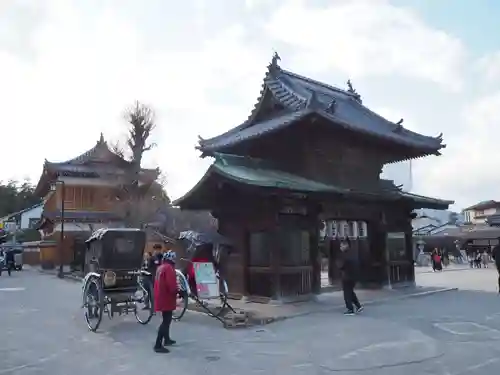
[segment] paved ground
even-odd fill
[[[80,284],[31,271],[16,273],[10,278],[2,275],[0,279],[0,319],[3,328],[0,338],[0,374],[30,374],[79,375],[96,373],[111,374],[155,374],[168,372],[182,374],[238,374],[271,373],[292,375],[297,374],[406,374],[444,374],[448,375],[471,374],[489,375],[498,373],[500,366],[500,296],[495,292],[496,270],[464,270],[455,272],[420,273],[417,282],[447,286],[470,286],[473,290],[444,293],[422,298],[397,301],[367,308],[361,315],[346,318],[337,312],[315,314],[249,330],[224,330],[215,322],[203,316],[191,314],[182,322],[174,324],[173,333],[179,344],[169,355],[157,355],[151,349],[158,320],[147,326],[138,325],[131,317],[118,317],[111,321],[105,320],[98,334],[87,331],[80,306]]]

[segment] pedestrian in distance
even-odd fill
[[[499,294],[500,292],[500,236],[498,239],[499,243],[493,248],[492,255],[493,258],[497,269],[498,275],[498,282]]]
[[[356,258],[355,260],[351,248],[351,244],[349,238],[346,238],[341,241],[340,246],[341,254],[339,268],[341,272],[343,294],[346,307],[345,315],[353,315],[362,311],[363,307],[360,303],[354,289],[358,276],[358,266]]]
[[[157,268],[154,287],[154,302],[155,311],[161,313],[162,318],[162,322],[159,326],[156,341],[154,347],[154,351],[158,353],[170,353],[166,346],[170,346],[176,343],[170,336],[170,328],[172,320],[172,312],[176,309],[177,291],[177,280],[175,270],[175,265],[176,253],[173,251],[167,251],[163,256],[162,264]]]
[[[483,252],[481,254],[481,261],[483,268],[488,268],[489,258],[489,254],[488,256],[487,250],[483,250]]]

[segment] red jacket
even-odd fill
[[[156,274],[154,286],[154,301],[155,311],[159,312],[168,311],[173,311],[176,309],[177,291],[177,280],[174,267],[168,263],[164,263],[158,267]]]

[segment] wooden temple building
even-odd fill
[[[231,294],[264,297],[281,300],[300,299],[320,291],[319,231],[326,223],[330,230],[329,258],[333,269],[338,248],[336,241],[339,237],[349,237],[359,263],[362,284],[378,286],[414,283],[414,266],[412,250],[412,210],[420,208],[447,209],[452,202],[404,192],[392,182],[380,178],[384,165],[429,155],[439,155],[443,146],[442,135],[433,138],[407,130],[400,121],[394,124],[362,105],[361,96],[353,88],[349,80],[347,91],[283,70],[278,64],[279,57],[275,55],[267,71],[257,103],[246,121],[223,134],[210,139],[200,139],[198,148],[204,156],[214,157],[215,161],[195,187],[173,204],[183,209],[208,210],[218,219],[219,232],[234,243],[225,272]],[[330,278],[337,278],[331,271]]]
[[[45,161],[42,174],[36,188],[35,193],[44,199],[44,207],[38,227],[42,234],[42,244],[46,246],[40,246],[41,264],[70,264],[78,258],[84,248],[84,242],[94,230],[104,227],[118,227],[123,226],[120,215],[116,207],[118,189],[122,186],[127,169],[130,168],[130,163],[110,150],[102,134],[100,138],[92,148],[73,159],[62,162],[53,162]],[[148,187],[157,179],[159,173],[158,169],[142,169],[139,184]],[[61,230],[63,230],[64,239],[62,239]]]

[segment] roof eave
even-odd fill
[[[205,173],[195,186],[190,189],[189,191],[179,198],[177,199],[172,202],[172,206],[181,208],[182,210],[183,203],[188,201],[202,186],[209,177],[213,174],[214,170],[214,165],[212,164],[207,170]]]

